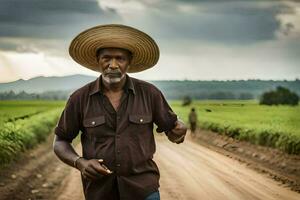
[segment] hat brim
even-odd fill
[[[100,71],[97,61],[96,57],[96,53],[99,48],[120,48],[129,50],[132,54],[132,60],[128,70],[129,73],[139,72],[151,68],[158,62],[159,58],[159,50],[158,46],[155,42],[150,36],[143,32],[131,27],[123,25],[113,24],[107,25],[102,25],[90,28],[82,32],[73,39],[70,45],[69,49],[69,53],[72,58],[78,63],[83,66],[96,71]]]

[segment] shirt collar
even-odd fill
[[[93,83],[90,90],[89,95],[92,95],[99,92],[99,93],[103,93],[102,88],[103,90],[102,81],[102,75],[100,75]],[[133,94],[135,94],[135,90],[133,82],[131,77],[129,77],[126,73],[126,81],[124,86],[124,90],[127,92],[131,90]]]

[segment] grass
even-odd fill
[[[171,105],[175,112],[186,122],[187,122],[189,112],[191,107],[195,107],[198,114],[199,126],[204,129],[211,130],[237,139],[250,141],[251,143],[278,148],[288,153],[295,154],[300,154],[300,106],[266,106],[260,105],[255,101],[196,101],[191,105],[183,108],[180,101],[172,101]],[[212,112],[208,112],[209,109]]]

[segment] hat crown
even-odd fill
[[[96,53],[99,48],[120,48],[129,50],[132,54],[132,60],[130,66],[128,70],[129,73],[139,72],[148,69],[152,67],[158,62],[159,58],[159,50],[158,46],[154,40],[150,36],[143,32],[135,28],[129,26],[118,24],[107,24],[93,27],[86,30],[77,35],[72,41],[69,48],[69,53],[72,58],[78,63],[83,66],[95,71],[99,71],[99,69],[96,57]]]

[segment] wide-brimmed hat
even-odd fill
[[[158,62],[159,56],[159,49],[156,43],[150,36],[143,32],[132,27],[116,24],[110,24],[106,25],[102,25],[93,27],[86,30],[82,32],[73,39],[70,45],[69,49],[69,53],[72,58],[78,63],[83,66],[96,71],[100,70],[97,62],[96,53],[99,48],[120,48],[129,50],[132,54],[133,58],[129,67],[128,72],[139,72],[145,70],[154,66]]]

